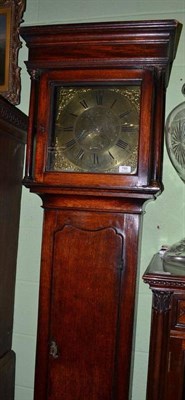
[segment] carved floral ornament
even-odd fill
[[[0,0],[0,57],[1,61],[0,70],[0,94],[5,98],[11,103],[15,105],[19,104],[20,102],[21,81],[20,76],[20,68],[18,65],[18,53],[21,46],[21,42],[19,36],[19,28],[22,21],[23,14],[25,10],[26,0]]]
[[[173,292],[170,291],[170,292],[155,290],[153,290],[153,307],[156,311],[160,312],[164,312],[169,310],[171,305],[171,299]]]

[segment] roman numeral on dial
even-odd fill
[[[116,103],[117,101],[117,99],[115,99],[111,105],[110,108],[112,109]]]
[[[108,152],[109,156],[114,160],[115,159],[113,155],[109,150]]]
[[[119,115],[120,120],[121,119],[130,114],[131,112],[131,110],[128,110],[124,112]]]
[[[73,131],[73,126],[67,126],[69,127],[65,127],[64,126],[63,131],[68,132]]]
[[[72,147],[76,144],[76,140],[74,139],[73,139],[69,140],[69,141],[65,143],[65,148],[67,149]]]
[[[80,103],[84,109],[88,109],[88,105],[86,101],[86,99],[85,101],[84,99],[80,101]]]
[[[77,160],[82,160],[83,157],[85,153],[83,149],[80,149],[77,154],[76,157]]]
[[[75,118],[79,117],[78,116],[77,114],[70,112],[69,114]]]
[[[97,91],[96,94],[96,99],[97,105],[102,105],[103,103],[103,92],[101,91]]]
[[[121,131],[124,132],[129,132],[130,133],[134,131],[135,130],[135,126],[123,125],[121,127]]]
[[[116,144],[116,146],[117,146],[122,149],[126,149],[128,145],[128,143],[121,139],[120,138]]]
[[[98,165],[99,163],[99,159],[97,154],[95,152],[93,155],[93,163],[94,165]]]

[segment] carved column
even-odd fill
[[[152,289],[153,295],[152,313],[151,330],[152,336],[151,334],[150,346],[148,376],[147,395],[146,400],[164,400],[164,390],[165,386],[164,382],[165,378],[165,373],[168,360],[168,344],[167,335],[169,331],[170,318],[171,302],[173,291],[165,291],[160,290]],[[162,384],[158,384],[160,381]]]

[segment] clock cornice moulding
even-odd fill
[[[167,85],[173,60],[175,57],[182,26],[177,20],[154,20],[152,21],[100,22],[96,23],[68,24],[44,25],[21,27],[20,34],[25,40],[29,48],[31,61],[26,62],[29,71],[43,69],[59,68],[84,66],[86,68],[104,64],[106,59],[106,67],[110,66],[135,67],[137,62],[138,67],[146,66],[168,67],[168,74],[166,74],[166,85]],[[39,58],[40,50],[40,45],[42,48],[42,59]]]

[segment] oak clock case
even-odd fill
[[[74,400],[78,399],[99,400],[128,400],[131,362],[135,296],[141,225],[144,203],[158,195],[162,189],[162,158],[165,91],[178,42],[181,26],[175,21],[132,22],[44,26],[22,28],[21,33],[29,49],[28,69],[32,80],[31,90],[28,141],[24,184],[42,199],[44,211],[36,362],[34,400]]]

